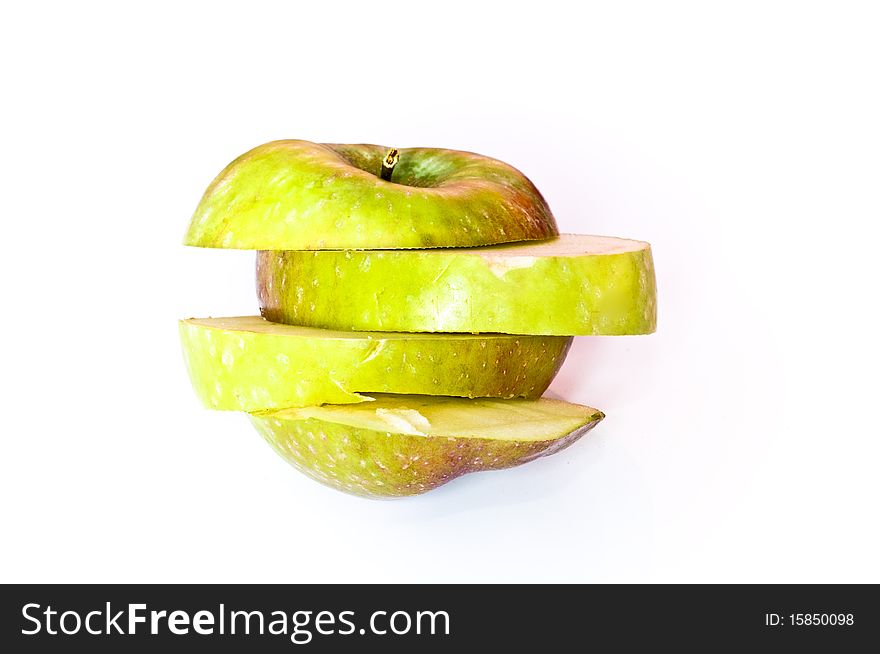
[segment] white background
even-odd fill
[[[879,22],[869,3],[562,3],[293,2],[127,3],[6,3],[0,15],[2,242],[2,411],[0,415],[0,581],[242,581],[265,582],[400,581],[880,581],[877,284],[880,161]],[[510,471],[472,475],[419,498],[377,503],[344,495],[307,480],[274,455],[241,415],[202,410],[189,387],[177,340],[178,317],[255,313],[252,253],[196,250],[179,245],[189,218],[206,185],[229,160],[257,144],[279,138],[459,148],[496,156],[522,169],[543,191],[564,231],[628,236],[653,242],[660,294],[659,331],[648,337],[579,339],[552,390],[569,400],[600,406],[609,417],[588,437],[559,455]]]

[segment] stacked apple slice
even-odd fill
[[[426,148],[395,150],[372,145],[333,145],[287,140],[265,144],[236,159],[211,183],[194,215],[185,241],[187,245],[257,250],[257,283],[262,317],[189,319],[180,322],[185,358],[196,393],[208,408],[249,412],[259,432],[290,463],[313,478],[343,491],[371,497],[407,496],[424,492],[468,472],[510,467],[556,451],[572,443],[601,420],[604,414],[589,407],[541,398],[566,356],[573,336],[652,333],[656,319],[656,292],[650,247],[644,242],[596,236],[559,235],[550,208],[526,176],[505,163],[470,153]]]

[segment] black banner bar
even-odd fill
[[[387,652],[438,652],[490,643],[493,649],[551,652],[602,646],[629,647],[651,645],[708,651],[738,645],[854,651],[848,648],[879,642],[880,603],[876,586],[812,585],[764,586],[674,585],[582,586],[520,585],[492,586],[431,585],[8,585],[2,587],[0,652],[61,652],[76,647],[91,652],[119,652],[130,646],[143,646],[167,652],[192,651],[194,647],[210,647],[210,651],[322,652],[355,651],[362,646]]]

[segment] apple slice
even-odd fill
[[[373,402],[349,405],[334,405],[280,410],[252,415],[251,419],[260,433],[284,459],[312,478],[334,488],[357,495],[379,498],[407,496],[426,492],[466,473],[511,467],[554,453],[571,444],[597,424],[605,416],[594,408],[548,399],[526,400],[502,400],[393,395],[374,395]]]
[[[257,283],[262,315],[275,322],[339,329],[423,332],[497,332],[515,334],[572,335],[610,335],[651,333],[656,325],[656,289],[650,245],[639,241],[597,236],[566,235],[544,242],[462,249],[358,251],[262,251],[257,256]]]
[[[471,397],[539,397],[554,378],[570,346],[571,338],[497,335],[374,333],[340,332],[275,324],[255,316],[247,317],[192,319],[179,321],[185,359],[195,392],[207,407],[222,410],[256,411],[284,407],[297,407],[327,403],[356,403],[367,399],[358,392],[388,392]]]
[[[189,246],[277,250],[294,249],[407,248],[481,245],[548,238],[558,233],[553,215],[540,193],[520,171],[500,161],[472,153],[433,148],[389,149],[383,146],[320,144],[297,140],[282,140],[261,145],[231,162],[209,186],[195,212],[183,243]]]

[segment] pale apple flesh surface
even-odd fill
[[[376,331],[502,333],[544,335],[617,335],[653,333],[656,325],[656,287],[651,247],[645,242],[597,236],[563,235],[548,241],[462,249],[349,251],[259,251],[257,258],[257,284],[262,316],[274,322],[337,329]]]
[[[571,344],[571,337],[451,334],[428,334],[344,332],[271,323],[257,316],[180,320],[179,327],[184,357],[195,392],[206,407],[219,410],[254,411],[329,403],[338,404],[365,402],[364,393],[404,393],[469,397],[539,398],[559,370]]]
[[[601,411],[588,407],[550,399],[526,400],[470,399],[420,396],[373,395],[373,402],[279,410],[251,415],[251,420],[265,440],[287,461],[302,472],[319,482],[351,494],[376,498],[402,497],[424,493],[467,473],[512,467],[559,451],[579,439],[604,417]]]
[[[321,144],[298,140],[280,140],[261,145],[231,162],[208,187],[193,216],[184,240],[187,246],[264,250],[290,250],[461,247],[547,238],[558,234],[554,217],[539,191],[520,171],[500,161],[472,153],[435,148],[402,148],[390,181],[380,179],[382,160],[389,148],[377,145]]]

